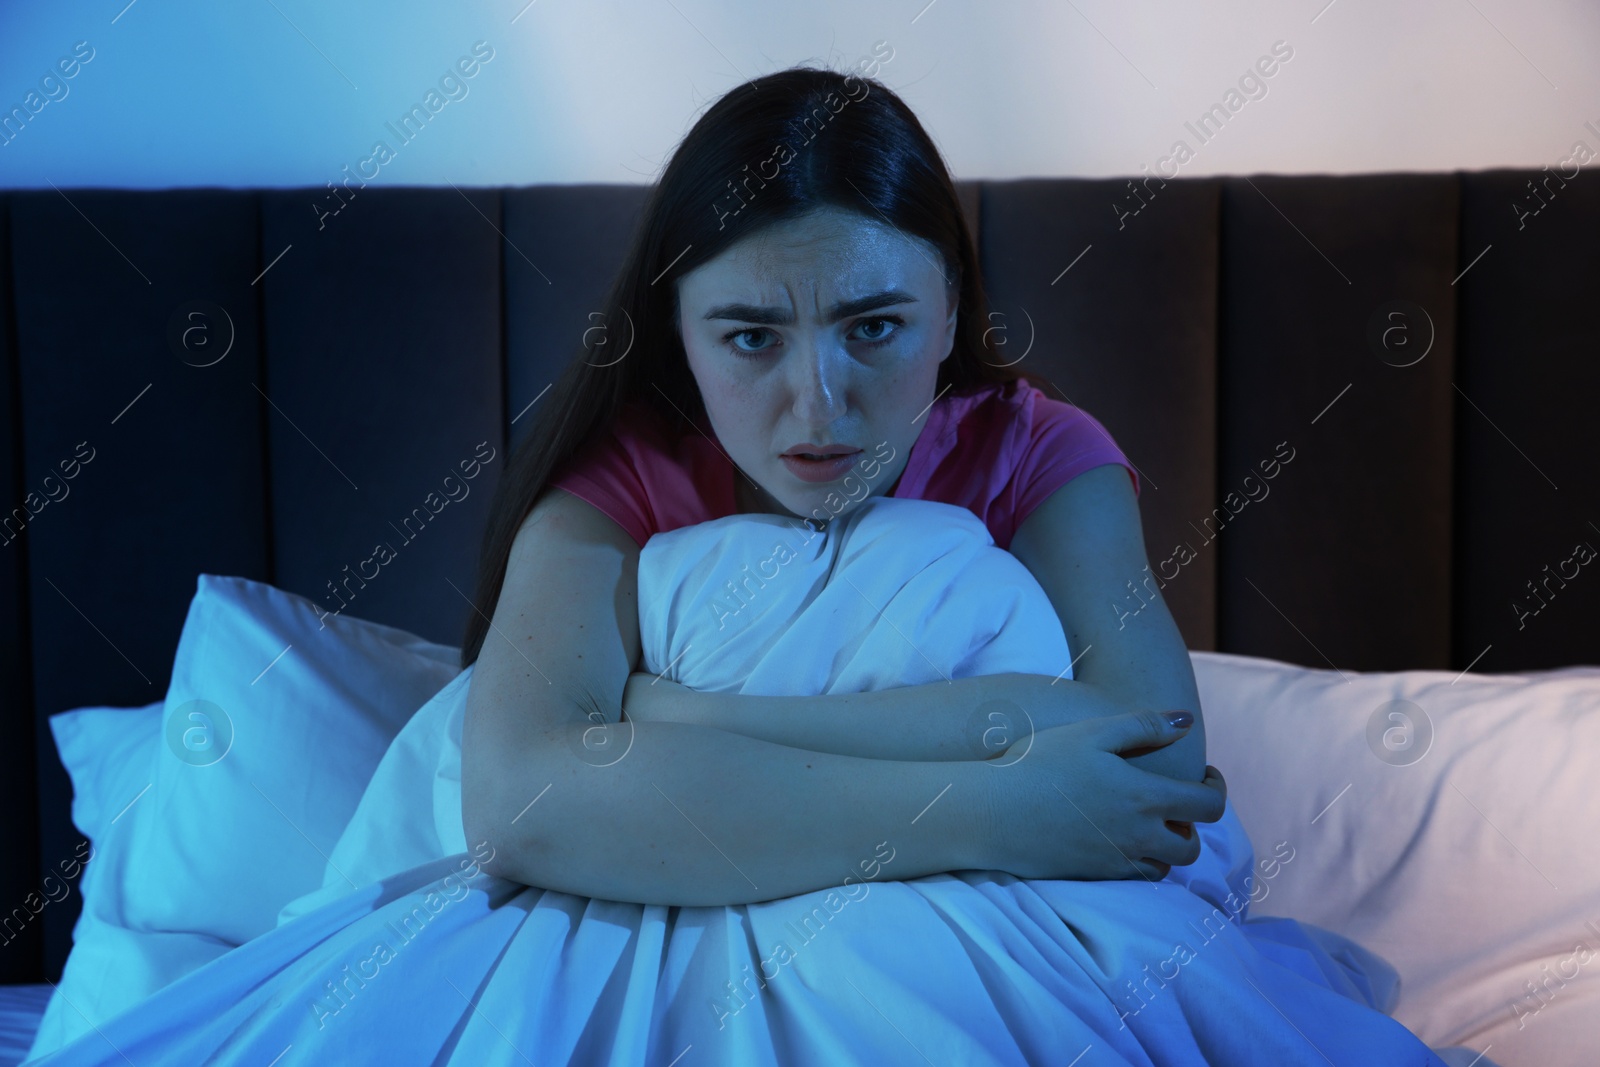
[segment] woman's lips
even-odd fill
[[[795,455],[786,454],[779,457],[796,477],[807,482],[814,483],[834,481],[841,477],[854,466],[857,458],[862,453],[858,451],[824,460],[811,460]]]

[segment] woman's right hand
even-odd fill
[[[1183,737],[1190,727],[1172,727],[1163,711],[1139,710],[1044,729],[1019,740],[999,758],[987,762],[999,779],[995,781],[995,823],[987,851],[990,869],[1004,870],[1020,878],[1090,880],[1143,877],[1153,881],[1164,878],[1171,867],[1194,863],[1201,851],[1199,836],[1190,829],[1187,835],[1166,825],[1218,821],[1225,811],[1226,785],[1219,772],[1208,765],[1204,782],[1183,782],[1133,766],[1119,753],[1168,745]]]

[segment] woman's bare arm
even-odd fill
[[[1074,676],[1129,709],[1188,710],[1194,715],[1194,726],[1175,744],[1130,757],[1135,766],[1182,781],[1197,782],[1205,778],[1206,743],[1202,709],[1188,649],[1159,591],[1162,583],[1149,569],[1138,504],[1127,470],[1115,462],[1086,470],[1057,489],[1022,521],[1009,548],[1037,579],[1055,607],[1072,650],[1080,659]]]
[[[553,490],[540,501],[512,548],[506,579],[469,687],[462,738],[462,825],[469,843],[488,842],[495,851],[488,872],[545,888],[605,899],[683,905],[739,904],[772,899],[877,876],[903,880],[941,871],[990,868],[989,848],[1017,775],[995,774],[983,763],[887,761],[805,751],[702,726],[663,722],[619,723],[624,686],[640,655],[636,593],[638,545],[598,509],[565,491]]]
[[[622,708],[629,721],[686,723],[712,727],[800,749],[882,760],[919,761],[968,761],[993,759],[1030,732],[1129,710],[1132,706],[1095,687],[1050,676],[1013,673],[979,676],[874,691],[813,696],[777,696],[698,691],[643,671],[629,675]]]

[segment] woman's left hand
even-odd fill
[[[1021,673],[990,675],[990,685],[993,727],[1007,726],[994,732],[1008,741],[1014,736],[1025,737],[1042,731],[1092,719],[1105,718],[1142,707],[1163,711],[1184,708],[1183,703],[1156,704],[1081,681],[1061,681],[1047,676]],[[1143,768],[1183,781],[1201,781],[1205,776],[1204,722],[1197,722],[1189,736],[1169,745],[1122,752],[1124,758]],[[1199,719],[1198,707],[1192,703],[1187,708]]]

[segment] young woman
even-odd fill
[[[1085,414],[1046,396],[983,342],[988,316],[979,266],[948,171],[914,114],[878,82],[802,68],[760,78],[718,100],[687,135],[655,188],[589,349],[552,388],[498,487],[462,663],[475,665],[464,743],[463,801],[469,839],[494,842],[492,873],[585,895],[668,904],[738,904],[761,898],[656,791],[705,807],[733,774],[756,775],[767,787],[714,815],[709,837],[745,850],[764,840],[753,878],[771,898],[815,889],[883,833],[859,812],[957,784],[901,855],[901,878],[967,866],[1052,878],[1156,878],[1199,854],[1190,823],[1221,816],[1225,787],[1204,761],[1204,728],[1186,648],[1163,602],[1122,621],[1109,609],[1145,565],[1133,470],[1103,429]],[[863,458],[892,454],[871,480],[870,494],[939,500],[973,509],[1047,590],[1078,660],[1075,681],[1021,674],[818,699],[734,698],[627,681],[638,668],[636,555],[649,535],[740,511],[812,517],[843,516],[859,503],[840,487]],[[1040,740],[1029,760],[1061,782],[1081,815],[1042,780],[985,773],[998,732],[972,726],[974,709],[997,698],[1023,708],[1036,730],[1137,710],[1142,717]],[[631,773],[589,780],[570,762],[570,741],[627,715]],[[1187,710],[1194,724],[1174,742],[1157,713]],[[550,782],[539,819],[511,819]],[[1108,746],[1165,745],[1130,760],[1110,757]],[[849,453],[835,465],[793,456],[806,451]]]

